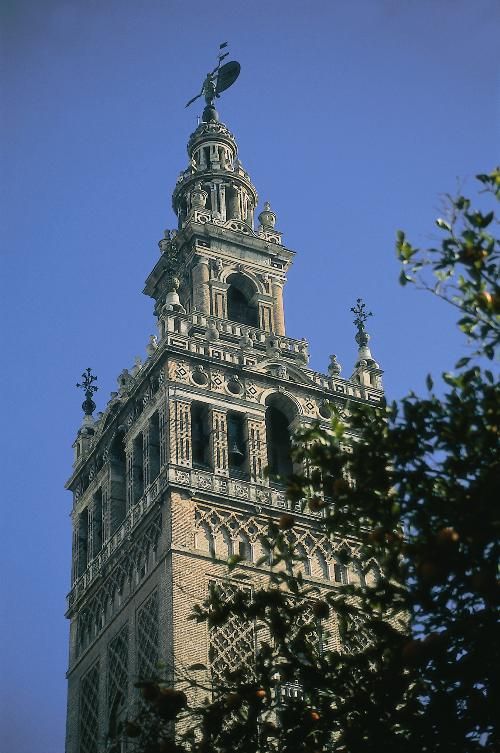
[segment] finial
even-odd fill
[[[82,406],[85,416],[91,416],[96,408],[96,405],[92,398],[94,393],[98,390],[97,386],[93,384],[97,379],[97,378],[92,372],[91,368],[87,368],[82,374],[82,383],[77,383],[75,387],[83,389],[85,395],[85,399]]]
[[[275,226],[276,220],[276,214],[272,210],[269,201],[266,201],[264,205],[263,211],[258,215],[258,219],[263,229],[273,230]]]
[[[328,372],[331,377],[340,375],[341,371],[341,364],[339,363],[335,354],[331,354],[330,357],[330,363],[328,367]]]
[[[228,56],[229,52],[221,52],[228,46],[228,42],[224,42],[219,45],[219,50],[217,58],[217,64],[213,71],[208,73],[202,85],[201,91],[186,104],[186,108],[203,95],[206,105],[203,115],[203,121],[208,122],[213,120],[218,121],[218,115],[214,105],[214,100],[219,97],[221,92],[229,88],[236,80],[240,72],[240,65],[237,61],[228,62],[221,66],[222,61]]]
[[[357,329],[357,332],[355,337],[356,341],[360,347],[366,346],[370,338],[366,331],[365,324],[368,318],[373,315],[372,312],[366,310],[366,305],[361,298],[358,298],[355,306],[350,309],[355,315],[353,322]]]

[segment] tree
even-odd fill
[[[500,330],[499,241],[490,233],[495,220],[493,211],[474,209],[468,197],[448,198],[448,217],[436,221],[442,238],[438,246],[424,251],[414,248],[401,231],[397,237],[397,254],[402,263],[401,284],[411,283],[431,291],[460,310],[459,326],[475,349],[443,377],[442,395],[436,392],[431,377],[427,378],[428,394],[421,398],[411,394],[399,403],[376,408],[351,404],[348,425],[357,440],[345,447],[346,422],[334,411],[329,430],[314,425],[295,437],[295,460],[309,470],[288,480],[287,496],[315,515],[327,536],[359,541],[361,565],[358,582],[320,590],[307,583],[301,553],[294,543],[295,517],[285,514],[270,523],[266,558],[271,557],[267,584],[250,592],[243,584],[229,596],[214,588],[205,603],[196,607],[192,618],[214,627],[232,618],[261,627],[255,666],[229,672],[203,703],[188,705],[189,687],[202,689],[205,667],[195,665],[176,690],[156,679],[141,684],[145,705],[137,721],[127,723],[142,753],[166,751],[264,753],[380,753],[468,753],[499,750],[498,714],[500,650],[498,569],[500,521],[498,499],[500,464],[498,453],[499,388],[488,366],[498,346]],[[500,169],[479,177],[483,202],[500,199]],[[341,645],[329,638],[326,623],[334,617]],[[353,554],[347,547],[338,566],[354,567]],[[232,557],[227,566],[237,577],[239,557]],[[179,738],[173,743],[171,722],[178,721]],[[378,578],[367,578],[377,562]]]

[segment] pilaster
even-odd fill
[[[228,476],[228,454],[227,431],[227,411],[212,407],[211,412],[211,456],[213,460],[215,474],[223,476]]]
[[[283,301],[283,285],[280,281],[274,280],[272,285],[273,295],[273,307],[274,329],[275,334],[285,336],[284,302]]]
[[[208,258],[199,255],[198,262],[193,269],[193,306],[194,310],[202,312],[206,314],[210,314],[210,300],[209,277],[209,273]]]
[[[214,279],[210,281],[211,315],[221,318],[227,318],[227,290],[229,285]]]
[[[262,483],[264,478],[263,471],[266,464],[267,455],[265,423],[264,419],[249,418],[247,422],[248,438],[249,466],[250,480],[255,483]]]
[[[169,426],[171,462],[182,466],[191,467],[191,430],[190,401],[176,400],[171,403]]]

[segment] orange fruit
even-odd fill
[[[285,530],[291,529],[295,523],[295,519],[292,515],[284,513],[286,514],[281,515],[278,521],[278,525],[280,529]]]
[[[438,544],[445,545],[456,544],[460,540],[460,536],[456,530],[450,526],[449,527],[445,527],[439,530],[436,535],[436,540]]]
[[[236,692],[231,692],[233,693],[228,693],[225,697],[225,703],[228,708],[237,708],[242,702],[242,698],[240,694]]]
[[[322,499],[318,497],[314,497],[309,500],[308,505],[310,510],[314,512],[318,512],[319,511],[325,507],[327,503]]]

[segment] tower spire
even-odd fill
[[[360,298],[358,298],[355,305],[350,309],[354,316],[353,322],[356,328],[355,340],[358,345],[358,354],[352,379],[366,385],[370,385],[378,388],[382,387],[381,377],[382,373],[378,363],[374,360],[369,347],[370,336],[366,330],[366,323],[369,317],[373,316],[372,312],[367,310],[365,302]]]

